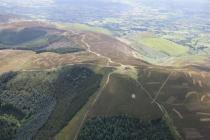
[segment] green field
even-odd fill
[[[163,38],[157,37],[154,36],[154,35],[147,33],[138,33],[134,34],[130,34],[125,37],[125,38],[131,42],[133,48],[137,50],[141,54],[150,58],[161,58],[167,56],[175,57],[180,56],[186,55],[189,53],[189,49],[186,47],[178,44],[169,40]]]
[[[143,38],[143,44],[147,46],[162,52],[165,53],[170,56],[177,56],[186,54],[188,51],[189,50],[185,47],[181,45],[179,45],[171,41],[165,39],[153,37],[147,37],[149,38],[145,37],[147,38]]]

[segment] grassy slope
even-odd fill
[[[113,74],[110,78],[110,82],[109,83],[103,92],[101,96],[92,109],[89,115],[90,118],[100,116],[111,116],[123,114],[127,114],[129,115],[146,121],[156,119],[163,117],[162,114],[159,109],[153,104],[151,104],[151,101],[141,88],[139,86],[134,79],[128,77],[124,75],[117,74]],[[134,99],[131,98],[132,94],[136,94],[136,98]],[[174,127],[173,124],[169,124],[171,129]],[[159,80],[161,80],[161,76],[159,77],[155,77]],[[144,78],[144,75],[140,75],[140,77]],[[162,79],[166,79],[164,75]]]
[[[196,115],[197,112],[210,112],[209,105],[207,102],[209,102],[209,98],[206,98],[206,101],[201,102],[201,97],[204,96],[207,89],[204,86],[204,79],[200,80],[201,77],[199,74],[197,78],[193,76],[191,77],[184,73],[171,70],[156,69],[148,70],[145,69],[140,72],[142,76],[139,79],[143,85],[149,92],[155,94],[152,96],[156,97],[156,100],[164,107],[166,112],[167,112],[166,119],[169,120],[170,124],[174,125],[178,130],[183,138],[189,137],[191,132],[194,133],[191,129],[195,129],[195,135],[191,136],[191,137],[198,140],[199,134],[205,138],[210,134],[205,131],[209,129],[207,125],[209,122],[204,123],[199,120],[203,117]],[[199,86],[199,79],[203,86]],[[161,90],[160,89],[164,82],[165,84]],[[190,96],[190,94],[193,90],[194,94]],[[190,128],[190,130],[186,131],[186,128]],[[190,100],[190,98],[195,98],[194,100]],[[166,79],[169,80],[165,83]],[[174,128],[172,125],[170,128]]]
[[[56,140],[70,140],[74,138],[80,126],[80,124],[83,120],[83,118],[85,114],[88,109],[88,105],[91,103],[86,104],[76,115],[75,113],[75,115],[69,123],[58,133],[55,137]],[[91,101],[93,100],[89,101],[89,102],[93,102]]]
[[[139,86],[134,79],[130,78],[130,77],[118,74],[112,74],[110,78],[110,80],[107,86],[104,90],[98,101],[96,103],[92,109],[90,113],[90,117],[100,116],[107,115],[109,116],[123,114],[127,114],[131,116],[145,120],[148,120],[160,118],[162,115],[159,109],[153,104],[151,104],[151,102],[147,95],[144,92]],[[132,99],[132,94],[136,95],[136,99]]]
[[[207,138],[209,134],[207,131],[210,128],[199,119],[205,118],[209,118],[208,116],[210,111],[209,108],[209,102],[210,100],[207,96],[202,103],[201,98],[205,96],[206,90],[206,86],[205,80],[201,80],[201,76],[197,75],[197,77],[190,77],[186,74],[178,71],[165,69],[141,67],[139,70],[139,76],[138,80],[144,87],[150,93],[154,99],[156,99],[164,109],[165,112],[164,117],[171,130],[178,140],[181,136],[176,131],[180,132],[183,138],[189,137],[190,133],[193,132],[191,129],[195,130],[196,134],[190,137],[197,138],[201,136]],[[116,74],[113,73],[107,86],[104,90],[101,96],[92,109],[89,115],[90,118],[100,116],[110,116],[122,114],[127,114],[135,117],[140,119],[147,120],[155,119],[163,117],[163,115],[154,103],[152,105],[152,100],[148,98],[145,93],[136,82],[135,80],[124,75]],[[199,112],[205,112],[208,114],[197,115],[195,115]],[[193,95],[187,96],[191,91],[194,91],[195,97]],[[131,98],[132,94],[136,95],[135,99]],[[208,77],[203,76],[207,81]],[[210,124],[207,120],[206,124]],[[186,130],[185,128],[191,128]],[[189,99],[193,98],[193,100]]]

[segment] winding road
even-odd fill
[[[108,62],[107,61],[107,66],[110,66],[110,64],[116,64],[122,66],[124,65],[121,63],[116,62],[112,61],[112,59],[106,56],[100,54],[91,50],[91,46],[85,41],[86,37],[85,33],[83,36],[82,34],[82,38],[81,41],[86,47],[88,52],[92,53],[99,57],[105,58]]]

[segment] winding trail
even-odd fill
[[[177,114],[180,119],[183,119],[184,117],[182,115],[177,109],[173,108],[173,111]]]
[[[152,102],[153,103],[157,100],[160,94],[160,93],[167,83],[171,76],[172,76],[173,72],[171,72],[161,86],[158,91],[155,95],[155,97]]]
[[[98,100],[103,92],[103,91],[106,87],[108,84],[110,80],[110,76],[115,72],[113,71],[111,72],[109,72],[106,78],[105,82],[101,88],[100,88],[98,92],[97,90],[97,94],[95,98],[88,108],[83,118],[75,135],[74,140],[77,140],[79,134],[81,129],[82,129],[83,124],[84,126],[85,120],[86,120],[91,109],[95,104]],[[91,48],[89,44],[85,41],[86,37],[85,33],[83,36],[82,34],[82,38],[81,41],[86,47],[88,52],[92,53],[99,57],[105,58],[107,61],[106,67],[110,67],[110,64],[120,64],[118,65],[123,66],[123,64],[119,63],[117,63],[111,60],[111,58],[104,56],[91,50]]]
[[[155,98],[153,98],[151,93],[143,86],[143,84],[136,79],[137,84],[141,87],[141,88],[147,95],[150,98],[151,102],[152,102],[156,104],[163,114],[165,113],[165,109],[164,108],[161,104],[156,101],[156,99],[157,98],[159,94],[159,93],[165,85],[169,79],[171,75],[170,73],[169,75],[165,81],[160,88],[157,96],[156,98]],[[96,55],[104,58],[108,60],[108,62],[107,66],[110,66],[110,63],[112,63],[120,65],[121,67],[124,66],[123,64],[112,61],[111,58],[107,57],[92,51],[90,48],[91,48],[89,44],[85,41],[85,37],[87,36],[83,35],[81,40],[85,45],[88,49],[88,50],[90,53],[94,53]],[[99,99],[100,95],[99,95],[95,100],[94,103],[95,104],[98,99]],[[104,89],[108,83],[109,81],[109,80],[107,82],[107,84],[104,85]],[[108,77],[108,79],[109,79],[109,78],[111,74]],[[101,94],[103,92],[99,93]],[[76,140],[75,138],[74,140]]]
[[[110,64],[116,64],[121,66],[125,66],[121,63],[112,61],[112,59],[106,56],[100,54],[91,50],[91,46],[85,41],[86,37],[85,33],[84,35],[83,33],[81,41],[86,47],[88,52],[95,54],[96,56],[104,58],[108,61],[106,66],[110,66]]]
[[[103,85],[99,90],[97,93],[96,97],[95,98],[91,104],[89,106],[81,122],[77,131],[75,135],[74,140],[77,140],[79,134],[81,129],[82,129],[83,124],[84,126],[85,120],[86,120],[91,109],[93,107],[100,97],[103,91],[106,87],[109,82],[110,78],[110,77],[113,73],[114,72],[110,72],[107,76],[107,77],[104,84]]]
[[[144,87],[142,83],[137,80],[136,81],[137,83],[146,94],[151,101],[153,101],[153,99],[154,101],[155,105],[156,104],[163,114],[165,114],[165,111],[163,110],[165,110],[163,106],[161,106],[161,104],[155,100],[153,98],[151,93],[145,88]]]

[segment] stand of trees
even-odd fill
[[[85,51],[85,49],[79,48],[69,48],[71,47],[67,48],[68,47],[64,48],[59,48],[53,49],[49,49],[35,50],[36,54],[37,53],[52,52],[60,54],[75,53],[76,52]]]
[[[2,115],[4,116],[0,116],[0,139],[3,140],[11,140],[15,137],[17,130],[19,126],[19,122],[17,121],[15,117],[6,115]]]
[[[19,120],[17,119],[22,119],[24,117],[24,113],[19,110],[20,109],[15,108],[12,104],[5,103],[4,104],[2,100],[0,100],[0,139],[3,140],[9,140],[13,139],[16,134],[17,130],[19,126]],[[8,72],[1,75],[0,76],[0,95],[4,93],[2,92],[7,89],[7,83],[17,75],[17,73],[15,72]]]
[[[132,118],[125,115],[121,115],[123,116],[103,117],[97,117],[87,121],[80,133],[78,140],[172,140],[174,139],[168,127],[165,122],[161,119],[159,119],[151,121],[140,121],[142,120]]]
[[[18,74],[15,72],[8,72],[6,73],[5,73],[1,75],[0,76],[0,93],[1,95],[1,91],[5,89],[6,87],[7,82],[8,82]]]
[[[15,45],[23,43],[39,38],[39,37],[43,37],[47,32],[38,28],[26,28],[24,29],[19,31],[9,30],[4,30],[0,31],[0,43],[6,45]]]
[[[48,120],[45,124],[39,131],[34,139],[37,140],[41,140],[50,139],[55,135],[64,127],[68,124],[68,123],[74,116],[82,107],[88,100],[91,95],[96,92],[97,89],[99,88],[101,79],[102,79],[102,75],[97,74],[89,68],[77,66],[78,67],[69,68],[71,67],[67,67],[61,68],[63,69],[57,73],[59,73],[54,83],[54,86],[55,90],[54,95],[56,99],[56,105],[53,112],[52,113]]]
[[[60,131],[72,118],[82,107],[88,100],[91,95],[99,88],[102,75],[96,73],[91,69],[84,66],[67,66],[55,71],[17,72],[10,72],[0,75],[0,140],[11,140],[16,138],[23,139],[27,136],[27,137],[39,140],[42,139],[48,139],[52,137]],[[40,112],[43,115],[39,116]],[[35,132],[35,134],[31,133]]]

